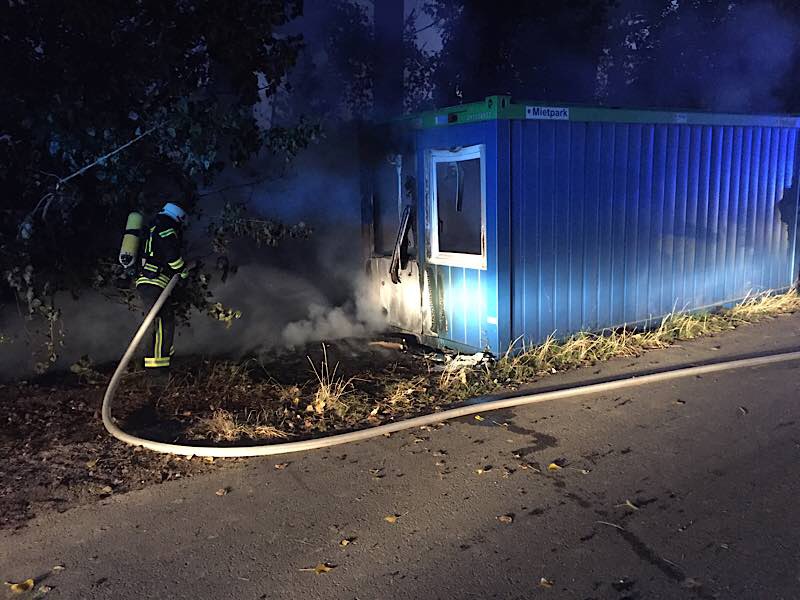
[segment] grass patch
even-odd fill
[[[318,368],[310,358],[308,359],[316,379],[316,388],[313,394],[313,400],[310,406],[318,416],[325,416],[326,410],[334,410],[339,417],[344,417],[349,409],[345,398],[354,391],[352,378],[347,379],[337,374],[339,363],[331,370],[326,346],[322,345],[323,357]]]
[[[648,350],[669,347],[677,342],[720,333],[746,323],[753,323],[770,316],[800,311],[800,296],[794,291],[779,295],[762,294],[750,297],[734,307],[713,312],[695,313],[673,313],[663,318],[657,327],[636,330],[624,327],[599,333],[580,333],[558,342],[551,334],[542,344],[527,347],[523,341],[517,339],[497,362],[492,371],[492,382],[499,388],[510,383],[523,382],[551,373],[594,364],[617,357],[636,357]]]
[[[224,409],[215,409],[209,417],[201,417],[195,422],[190,431],[197,437],[228,442],[239,440],[245,438],[252,440],[264,440],[285,439],[289,437],[286,433],[274,426],[267,423],[270,415],[257,411],[244,411],[243,416],[232,413]]]
[[[550,336],[540,344],[531,345],[517,339],[501,357],[470,366],[455,360],[443,365],[425,354],[391,354],[380,363],[372,354],[353,359],[352,353],[343,363],[350,368],[347,374],[329,357],[326,345],[316,363],[309,357],[305,366],[299,361],[290,370],[286,362],[264,365],[253,359],[242,363],[205,361],[177,374],[175,380],[160,397],[158,407],[162,415],[185,421],[187,434],[192,439],[202,438],[225,442],[306,438],[325,433],[362,428],[437,410],[473,397],[515,388],[553,373],[594,364],[618,357],[634,357],[652,349],[665,348],[681,341],[719,333],[775,315],[800,311],[800,295],[791,292],[786,294],[754,296],[731,308],[713,312],[669,315],[650,328],[633,329],[626,327],[598,333],[580,333],[563,340]],[[272,378],[270,372],[282,376],[281,383]],[[129,394],[136,394],[135,386],[126,386]],[[361,352],[369,353],[366,344]]]

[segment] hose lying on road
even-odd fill
[[[275,455],[321,448],[368,439],[403,430],[415,428],[477,413],[526,405],[564,398],[609,392],[633,387],[742,368],[762,366],[800,359],[800,352],[791,352],[685,368],[613,381],[579,386],[571,388],[474,403],[422,416],[361,430],[314,439],[257,446],[225,447],[205,447],[165,443],[137,437],[121,430],[113,421],[111,415],[111,404],[121,378],[135,351],[156,315],[176,285],[178,277],[174,276],[143,321],[113,374],[105,393],[102,406],[102,419],[105,427],[111,435],[121,441],[134,446],[140,446],[157,452],[188,456],[209,457],[247,457]]]

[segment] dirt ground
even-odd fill
[[[63,511],[77,505],[100,500],[108,496],[217,468],[221,463],[211,464],[198,459],[187,460],[138,450],[120,443],[105,432],[99,414],[104,386],[77,382],[74,376],[64,376],[46,382],[22,382],[0,386],[0,393],[4,398],[4,423],[0,431],[0,514],[0,528],[17,528],[39,513],[52,510]]]
[[[443,369],[450,357],[398,337],[378,340],[351,340],[234,360],[187,357],[176,359],[169,385],[154,385],[139,367],[124,376],[113,406],[113,415],[125,431],[159,441],[199,445],[241,445],[305,439],[377,425],[440,409],[482,394],[500,393],[536,381],[540,377],[619,356],[630,357],[683,340],[725,332],[743,323],[759,321],[769,312],[790,312],[799,308],[796,295],[761,299],[723,316],[676,317],[650,332],[575,337],[561,346],[547,342],[520,357],[501,357],[492,368],[482,365]],[[116,364],[97,367],[88,362],[74,365],[70,371],[0,385],[4,411],[0,443],[0,529],[21,527],[32,517],[50,511],[62,511],[136,489],[221,468],[232,468],[243,461],[173,457],[126,446],[106,434],[99,415],[105,386]]]
[[[0,384],[4,412],[0,443],[0,529],[19,528],[36,515],[51,511],[64,511],[77,505],[101,501],[109,496],[217,469],[234,467],[242,461],[174,457],[127,446],[109,436],[101,424],[100,409],[105,386],[115,364],[50,375],[28,380]],[[265,440],[225,440],[197,433],[197,425],[223,406],[233,412],[265,402],[273,407],[286,403],[294,413],[304,413],[319,383],[308,359],[320,370],[324,358],[321,345],[289,353],[265,356],[245,362],[247,375],[241,371],[241,362],[212,361],[198,357],[179,359],[174,368],[174,382],[165,389],[149,389],[141,370],[126,376],[114,405],[114,414],[124,430],[167,441],[198,443],[254,443]],[[351,382],[348,394],[380,397],[388,381],[405,381],[429,374],[431,363],[420,348],[404,351],[369,345],[369,341],[355,340],[326,346],[328,370],[339,364],[333,379]],[[297,439],[347,427],[349,422],[326,410],[319,414],[312,410],[291,438]],[[389,414],[370,419],[376,422],[392,418]],[[413,404],[404,408],[414,412]]]

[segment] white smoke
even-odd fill
[[[354,301],[350,301],[342,306],[334,307],[317,304],[312,304],[305,319],[292,322],[285,326],[282,333],[282,342],[288,348],[298,348],[312,342],[350,338],[365,338],[385,330],[387,326],[387,320],[373,291],[365,280],[358,282]]]

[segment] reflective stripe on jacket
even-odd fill
[[[163,289],[174,275],[183,271],[185,266],[185,262],[181,254],[181,248],[182,242],[180,229],[175,227],[175,222],[168,216],[159,214],[150,228],[147,239],[145,240],[143,254],[143,263],[140,275],[136,280],[136,286],[143,285],[154,285]]]

